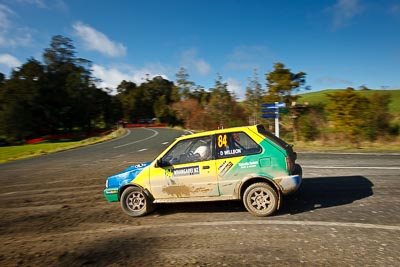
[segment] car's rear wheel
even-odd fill
[[[154,205],[152,201],[142,189],[137,187],[129,187],[122,192],[121,201],[121,206],[124,212],[131,216],[135,217],[142,216],[150,212],[154,209]]]
[[[256,216],[266,216],[270,215],[276,211],[278,204],[278,196],[275,190],[271,186],[266,183],[255,183],[249,186],[245,191],[243,197],[243,201],[244,205],[248,211],[252,214]]]

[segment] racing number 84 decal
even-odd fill
[[[225,134],[223,135],[219,135],[218,138],[218,146],[219,148],[226,147],[227,145],[227,135]]]
[[[229,148],[228,146],[227,135],[225,134],[221,135],[218,135],[217,145],[219,149],[218,148],[220,157],[233,156],[238,156],[242,154],[242,150],[239,148],[235,148],[233,147]]]

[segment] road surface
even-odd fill
[[[273,217],[260,218],[250,215],[240,202],[220,202],[159,205],[156,211],[146,217],[132,218],[123,213],[118,203],[107,203],[102,194],[106,177],[142,161],[150,161],[184,131],[158,128],[130,129],[127,135],[115,140],[82,148],[0,165],[0,266],[338,266],[400,266],[400,153],[384,154],[306,153],[299,153],[298,162],[303,166],[304,180],[298,192],[284,199],[283,206]]]

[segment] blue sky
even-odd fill
[[[59,34],[72,39],[78,56],[93,61],[93,75],[103,81],[98,86],[114,88],[124,79],[140,84],[148,76],[160,75],[174,82],[180,66],[187,68],[191,80],[207,89],[213,86],[218,73],[240,100],[243,96],[249,78],[253,77],[253,70],[257,70],[260,82],[265,88],[265,73],[272,71],[274,62],[282,62],[293,72],[307,72],[306,81],[313,91],[334,88],[358,87],[362,85],[375,89],[400,89],[400,0],[369,1],[365,0],[285,0],[279,1],[257,0],[165,0],[133,1],[65,0],[0,0],[0,71],[8,76],[12,68],[17,68],[32,56],[41,61],[43,50],[48,47],[52,36]]]

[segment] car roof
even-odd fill
[[[254,126],[244,126],[227,128],[221,129],[213,130],[202,132],[192,134],[183,136],[177,139],[180,139],[178,140],[188,139],[205,136],[219,134],[224,133],[235,132],[239,131],[252,130],[253,132],[257,132],[257,125],[252,125]]]

